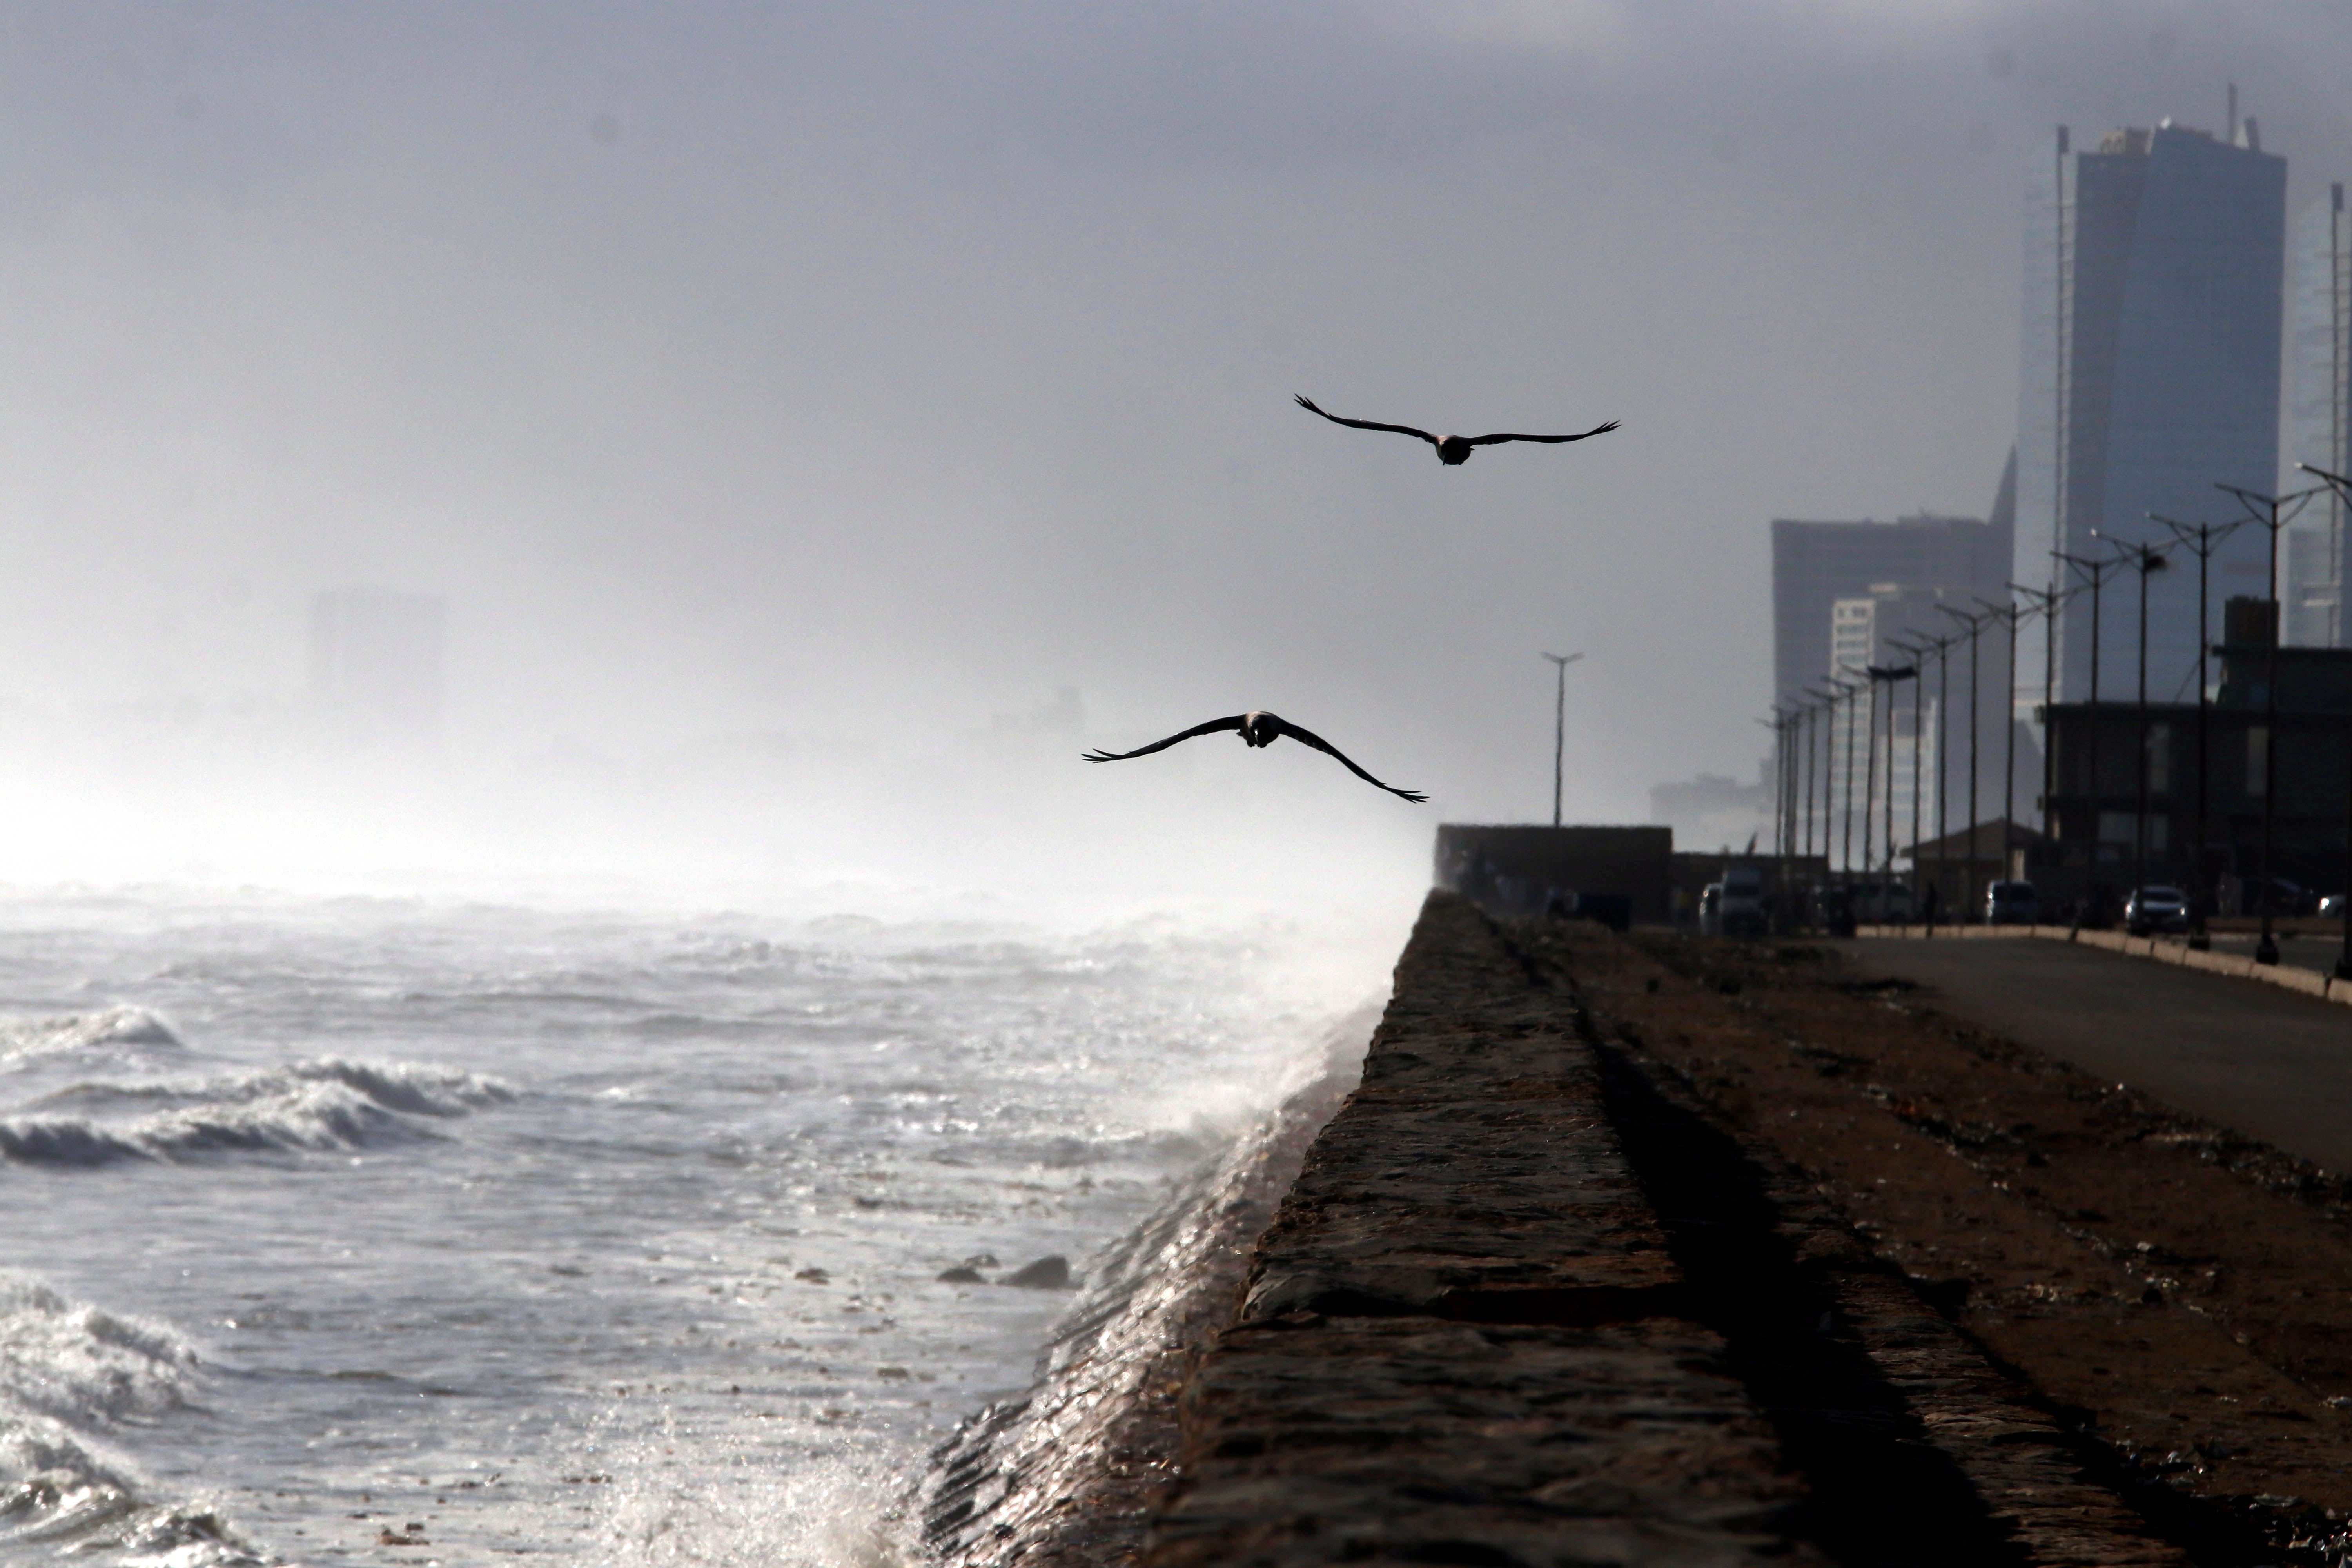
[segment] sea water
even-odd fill
[[[1075,930],[990,920],[805,918],[152,889],[0,898],[0,1561],[187,1565],[368,1562],[845,1564],[902,1556],[901,1499],[926,1447],[971,1408],[1018,1389],[1066,1295],[1003,1283],[1022,1264],[1059,1253],[1076,1267],[1313,1067],[1332,1018],[1365,1002],[1386,963],[1280,921],[1150,917]]]

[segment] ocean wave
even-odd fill
[[[515,1098],[514,1089],[494,1078],[454,1068],[320,1058],[205,1083],[159,1081],[76,1085],[44,1099],[47,1109],[103,1101],[164,1102],[164,1108],[118,1120],[86,1111],[0,1119],[0,1157],[32,1163],[95,1166],[128,1160],[167,1161],[223,1152],[316,1152],[434,1136],[416,1118],[448,1119]]]
[[[96,1047],[182,1048],[183,1043],[161,1016],[140,1006],[120,1005],[91,1013],[0,1021],[0,1062]]]
[[[168,1325],[110,1313],[68,1299],[37,1278],[0,1270],[0,1404],[33,1410],[78,1425],[101,1421],[110,1425],[150,1420],[185,1404],[199,1363],[194,1347]]]
[[[168,1325],[118,1315],[69,1300],[36,1278],[0,1269],[0,1556],[14,1561],[19,1549],[38,1549],[45,1558],[116,1552],[114,1562],[184,1568],[255,1568],[269,1561],[239,1539],[215,1510],[196,1503],[159,1503],[143,1497],[131,1465],[105,1454],[92,1430],[157,1419],[186,1404],[198,1371],[195,1349]]]

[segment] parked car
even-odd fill
[[[1721,932],[1730,935],[1763,936],[1769,930],[1769,908],[1761,869],[1752,865],[1727,867],[1721,882],[1718,918]]]
[[[2159,931],[2186,932],[2189,926],[2189,905],[2186,894],[2179,888],[2152,885],[2137,889],[2126,904],[2125,923],[2127,934],[2145,936]]]
[[[1851,893],[1853,913],[1857,921],[1874,924],[1908,923],[1913,917],[1911,892],[1907,885],[1898,882],[1867,882],[1852,885]]]
[[[1845,887],[1826,884],[1816,889],[1813,895],[1814,923],[1831,936],[1850,938],[1855,934],[1856,924],[1853,897]]]
[[[2315,894],[2284,878],[2271,880],[2273,895],[2270,912],[2275,916],[2299,916],[2317,913],[2319,901]],[[2247,916],[2263,913],[2263,882],[2259,879],[2249,879],[2242,884],[2241,911]]]
[[[1997,880],[1988,884],[1986,892],[1985,919],[1987,924],[2037,923],[2041,916],[2038,894],[2032,882],[2021,880]]]

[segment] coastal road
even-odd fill
[[[1861,939],[1837,944],[1864,973],[1911,980],[1933,994],[1922,999],[2030,1046],[2336,1171],[2352,1173],[2352,1010],[2264,984],[2057,942],[2020,937],[2014,940]]]

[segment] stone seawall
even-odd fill
[[[929,1552],[969,1568],[1289,1568],[1342,1563],[1516,1565],[1666,1564],[2139,1565],[2331,1563],[2352,1549],[2352,1364],[2336,1305],[2352,1271],[2333,1189],[2213,1131],[1889,994],[1818,946],[1615,935],[1586,921],[1497,919],[1442,891],[1425,904],[1351,1094],[1308,1094],[1092,1268],[1097,1284],[1050,1350],[1031,1396],[978,1415],[942,1451],[920,1499]]]
[[[1252,1257],[1235,1319],[1192,1370],[1179,1402],[1178,1479],[1156,1509],[1140,1559],[1151,1568],[1370,1562],[1480,1564],[2184,1563],[2190,1560],[2088,1476],[2080,1445],[1938,1314],[1916,1283],[1878,1259],[1770,1149],[1706,1113],[1683,1083],[1585,1004],[1576,976],[1594,945],[1623,942],[1580,921],[1499,924],[1460,898],[1437,892],[1424,907],[1355,1092],[1321,1133]]]

